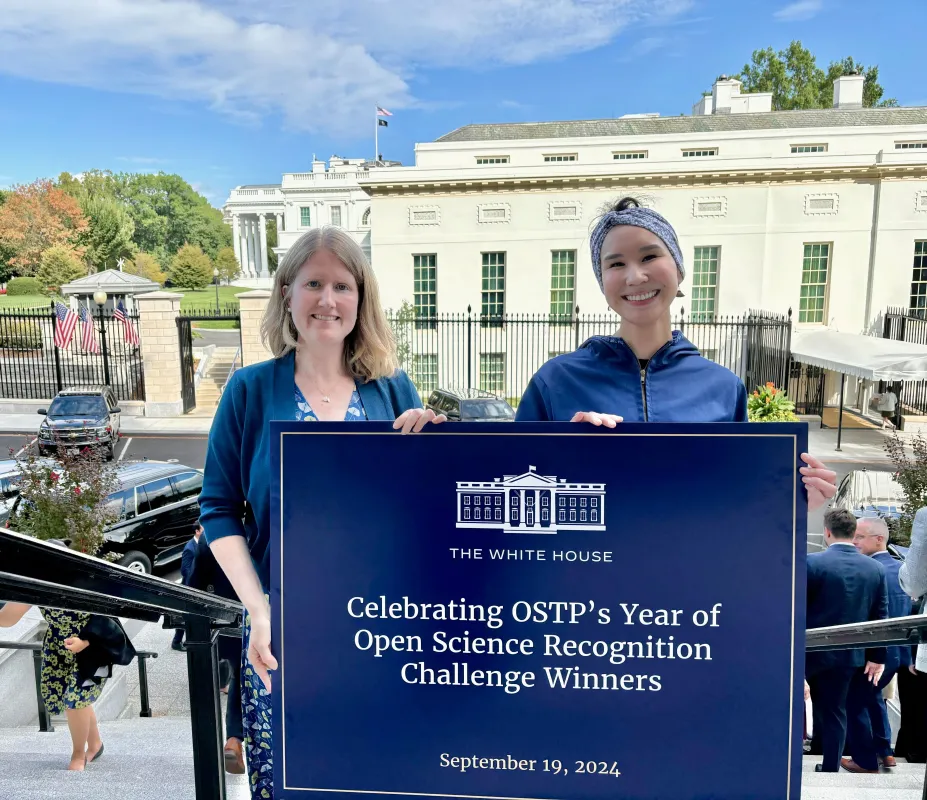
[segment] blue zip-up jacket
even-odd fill
[[[234,375],[223,393],[209,436],[203,486],[200,496],[200,520],[208,543],[229,535],[244,536],[263,587],[267,592],[270,582],[270,482],[271,420],[296,420],[295,381],[295,356],[292,351],[285,356],[240,369]],[[368,420],[393,420],[409,408],[421,408],[420,398],[412,382],[404,372],[398,371],[395,376],[365,383],[358,381],[357,387]]]
[[[696,348],[678,331],[674,331],[671,340],[658,350],[649,361],[643,376],[636,355],[622,339],[612,336],[591,337],[577,351],[556,357],[542,366],[531,380],[518,406],[516,421],[569,421],[577,411],[619,414],[626,422],[747,422],[746,390],[742,381],[731,371],[701,356]]]
[[[888,617],[893,618],[908,616],[914,613],[912,606],[912,600],[900,586],[899,573],[902,563],[885,550],[873,554],[871,558],[881,564],[886,576],[888,595]],[[910,646],[887,647],[886,671],[908,666],[912,663]]]

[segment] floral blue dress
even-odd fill
[[[245,741],[252,800],[273,800],[272,709],[271,698],[247,658],[250,638],[250,617],[246,615],[244,623],[241,690]],[[295,387],[296,421],[319,421],[310,405],[298,387]],[[366,413],[356,388],[350,400],[344,421],[366,421]]]

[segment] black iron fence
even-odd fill
[[[206,320],[212,318],[226,319],[239,318],[240,314],[240,308],[238,303],[203,303],[194,307],[190,306],[181,308],[178,316],[185,317],[193,317],[199,319]]]
[[[923,311],[914,312],[901,308],[888,308],[883,318],[883,338],[920,344],[927,344],[927,317]],[[917,415],[927,414],[927,381],[907,381],[888,384],[880,381],[879,392],[891,387],[899,398],[899,415],[905,413]],[[895,419],[897,424],[901,419]]]
[[[824,407],[826,370],[818,366],[808,365],[790,359],[789,366],[789,381],[787,391],[788,396],[795,404],[795,413],[801,415],[822,415]]]
[[[69,342],[63,348],[55,345],[56,316],[53,303],[47,308],[13,308],[0,310],[0,399],[50,399],[62,389],[74,385],[101,384],[111,386],[120,401],[145,400],[145,390],[141,352],[137,343],[140,329],[137,314],[127,314],[124,321],[114,316],[113,311],[93,309],[92,318],[93,337],[85,336],[84,323],[77,322]]]
[[[390,323],[397,340],[400,365],[408,373],[425,399],[437,387],[479,388],[505,398],[514,406],[518,403],[530,379],[539,367],[549,359],[576,349],[590,336],[616,334],[620,320],[616,314],[580,315],[578,307],[574,315],[564,317],[534,314],[487,316],[473,313],[445,314],[425,318],[399,315],[390,315]],[[706,357],[728,368],[743,379],[748,388],[772,381],[782,386],[788,374],[791,316],[752,311],[741,317],[720,317],[710,320],[687,318],[683,311],[673,322],[673,327],[680,330]]]

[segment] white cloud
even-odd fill
[[[629,26],[672,20],[690,7],[692,0],[366,0],[309,4],[298,0],[210,0],[133,0],[96,0],[92,3],[75,3],[71,0],[4,0],[0,24],[0,73],[43,81],[161,97],[173,101],[203,104],[245,122],[257,123],[278,114],[290,128],[348,135],[367,123],[375,103],[397,110],[418,105],[410,86],[418,70],[433,67],[483,68],[507,64],[524,64],[603,46]]]
[[[789,4],[775,12],[774,17],[780,21],[798,21],[811,19],[819,13],[823,6],[823,0],[799,0]]]

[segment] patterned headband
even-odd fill
[[[674,260],[680,275],[680,282],[685,276],[685,271],[682,253],[674,229],[664,217],[652,209],[637,207],[630,207],[620,211],[609,211],[602,218],[591,235],[590,242],[592,264],[600,289],[603,288],[601,261],[601,250],[607,234],[614,227],[620,225],[630,225],[646,229],[660,238],[666,246]]]

